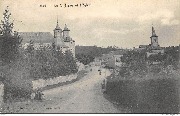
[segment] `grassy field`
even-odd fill
[[[170,75],[151,75],[151,79],[150,77],[139,78],[123,79],[124,78],[118,79],[114,79],[117,81],[113,81],[113,79],[109,80],[107,83],[107,95],[109,96],[110,100],[117,103],[119,107],[129,108],[132,112],[133,113],[179,113],[179,94],[180,80],[178,75],[174,75],[172,74]]]

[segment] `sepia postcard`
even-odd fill
[[[180,111],[180,0],[0,0],[0,96],[0,113],[5,114],[65,114],[63,113],[72,114],[131,114],[178,114]]]

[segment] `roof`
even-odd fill
[[[67,27],[66,23],[63,31],[70,31]]]
[[[55,30],[62,30],[59,26],[57,22],[57,24]]]
[[[54,42],[53,35],[49,32],[19,32],[19,35],[23,38],[22,43],[29,43],[31,39],[33,41],[35,42],[33,43],[50,43]]]

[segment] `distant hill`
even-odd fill
[[[75,51],[76,55],[79,54],[88,55],[96,57],[103,55],[101,54],[106,54],[110,52],[110,51],[114,51],[118,50],[118,49],[111,46],[106,48],[103,48],[95,46],[75,46]]]
[[[85,65],[90,64],[88,63],[93,62],[94,58],[97,57],[101,56],[102,54],[106,54],[110,52],[111,51],[115,51],[119,49],[116,48],[111,46],[106,48],[103,48],[95,46],[75,46],[75,53],[77,60],[84,64]]]

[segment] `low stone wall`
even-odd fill
[[[44,80],[46,79],[40,79],[32,81],[33,86],[33,90],[37,90],[37,89],[52,85],[54,85],[59,83],[68,82],[66,81],[71,81],[77,78],[77,74],[72,74],[74,75],[62,76],[57,77],[48,79]]]

